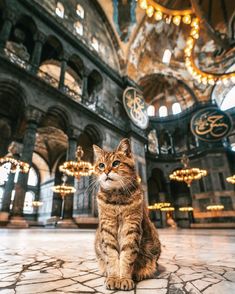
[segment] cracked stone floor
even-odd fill
[[[226,294],[235,293],[235,230],[200,230],[160,229],[159,233],[162,244],[162,253],[159,264],[159,270],[154,279],[146,280],[138,283],[133,291],[126,292],[105,290],[104,279],[98,272],[93,246],[94,240],[94,230],[76,230],[42,229],[14,230],[0,229],[0,294],[17,294],[52,293],[56,294],[69,293],[116,293],[121,294],[125,293],[138,294],[179,294],[183,293]]]

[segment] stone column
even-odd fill
[[[58,85],[59,89],[63,90],[65,78],[66,69],[67,67],[68,55],[65,53],[64,53],[61,59],[61,69],[60,73],[59,86]]]
[[[88,99],[88,79],[89,73],[88,69],[84,69],[83,74],[83,78],[82,83],[83,81],[82,88],[82,102],[83,102]]]
[[[15,22],[15,12],[11,10],[6,10],[6,12],[4,16],[4,21],[3,26],[0,33],[0,51],[3,51],[5,47],[7,40],[9,39],[12,28]]]
[[[27,108],[26,114],[27,124],[24,136],[23,143],[23,147],[22,154],[20,160],[32,164],[32,159],[34,148],[36,138],[37,126],[41,117],[41,112],[33,107]],[[23,211],[25,196],[27,189],[28,174],[19,173],[18,181],[15,185],[15,197],[13,202],[12,217],[9,226],[28,227],[27,223],[23,217]]]
[[[46,40],[46,36],[41,32],[39,31],[35,34],[34,39],[35,43],[33,51],[31,58],[31,62],[32,66],[31,71],[34,73],[36,73],[39,67],[41,58],[42,49],[44,44]]]
[[[77,227],[73,219],[73,210],[74,194],[69,194],[71,195],[65,196],[64,201],[63,210],[62,221],[58,222],[57,226],[60,227],[66,227],[70,228]],[[78,130],[74,128],[70,128],[68,132],[68,146],[66,158],[66,161],[75,161],[76,159],[77,140],[79,134]],[[74,186],[74,177],[68,177],[67,182],[70,185]]]
[[[168,134],[170,141],[171,149],[171,153],[174,154],[176,153],[175,150],[174,142],[173,137],[171,133],[168,133]]]

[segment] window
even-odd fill
[[[82,36],[83,34],[83,26],[78,20],[75,24],[74,22],[74,26],[76,33]]]
[[[231,197],[227,196],[222,196],[221,198],[220,196],[220,201],[223,206],[224,206],[224,210],[233,210],[233,205]]]
[[[32,191],[28,191],[27,193],[26,191],[25,198],[23,212],[26,214],[32,214],[34,210],[34,208],[32,204],[35,198],[35,195]]]
[[[162,117],[166,117],[168,115],[168,111],[166,106],[161,106],[159,109],[159,116]]]
[[[200,192],[203,192],[201,193],[205,192],[205,187],[203,179],[201,179],[203,178],[199,179],[199,182]]]
[[[99,45],[98,40],[94,37],[92,37],[92,41],[91,44],[94,49],[98,52],[99,50]]]
[[[37,186],[38,182],[38,177],[36,172],[34,168],[31,167],[29,171],[28,182],[27,181],[28,186]]]
[[[0,167],[0,185],[4,185],[4,184],[8,179],[8,177],[10,172],[10,168],[11,164],[10,163],[6,163],[1,166]]]
[[[76,12],[79,17],[83,19],[84,19],[84,9],[79,3],[77,6]]]
[[[148,116],[154,116],[155,114],[155,107],[153,105],[149,105],[147,109],[147,112]]]
[[[227,189],[226,188],[225,185],[224,176],[222,172],[219,172],[219,179],[222,191],[223,190]]]
[[[225,110],[235,107],[235,87],[234,85],[228,93],[227,93],[220,106],[221,110]]]
[[[169,65],[171,58],[172,53],[171,52],[169,49],[165,49],[163,56],[162,61],[164,64]]]
[[[57,2],[57,4],[55,12],[58,17],[63,18],[64,18],[64,7],[62,3],[61,2]]]
[[[182,111],[181,108],[180,103],[174,103],[172,106],[172,112],[174,115],[180,113]]]

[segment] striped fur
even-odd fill
[[[143,192],[137,180],[134,161],[132,156],[128,139],[123,139],[120,143],[115,152],[105,152],[97,146],[93,146],[96,157],[95,170],[100,188],[97,197],[99,216],[99,226],[96,233],[95,248],[100,269],[106,277],[106,287],[109,289],[116,289],[129,290],[134,288],[134,280],[139,281],[143,279],[152,277],[156,271],[157,267],[157,261],[160,255],[160,244],[157,232],[154,226],[149,219],[147,209],[143,197]]]

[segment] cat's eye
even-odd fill
[[[115,167],[119,166],[120,162],[119,160],[115,160],[112,164],[113,167]]]
[[[105,168],[105,164],[103,163],[99,163],[98,168],[99,166],[99,169],[103,170]]]

